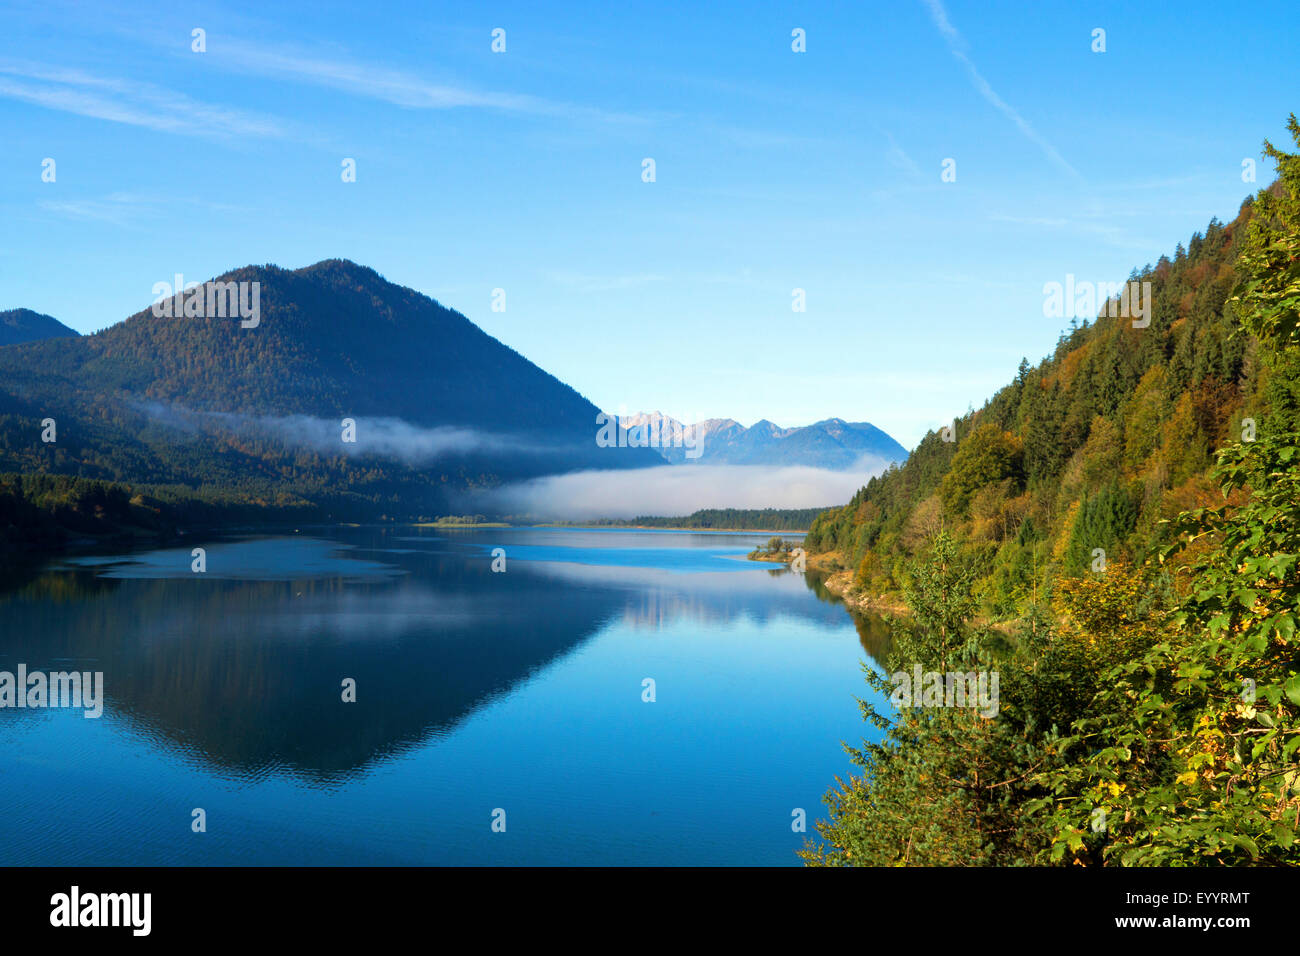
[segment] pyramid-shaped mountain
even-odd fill
[[[0,349],[0,470],[67,473],[151,486],[181,486],[242,500],[349,503],[343,510],[442,512],[454,490],[589,467],[612,468],[662,464],[652,449],[597,447],[598,409],[581,395],[474,325],[463,315],[350,261],[330,260],[292,271],[268,265],[238,269],[211,282],[245,284],[243,302],[257,304],[256,318],[241,319],[232,299],[224,318],[194,305],[194,296],[211,305],[210,284],[150,307],[94,335],[37,341]],[[45,419],[57,421],[56,441],[40,440]],[[342,420],[354,420],[356,443],[346,443]]]

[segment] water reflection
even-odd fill
[[[481,705],[506,693],[615,622],[653,631],[687,620],[712,629],[743,619],[767,624],[789,618],[833,629],[844,625],[844,611],[815,578],[737,560],[759,541],[684,534],[626,548],[627,534],[554,532],[399,533],[384,529],[354,529],[320,537],[298,536],[207,541],[208,574],[190,571],[190,548],[79,559],[13,579],[0,598],[0,668],[60,669],[61,661],[104,672],[108,715],[221,773],[253,778],[284,773],[315,786],[333,787],[376,764],[447,733]],[[887,633],[877,618],[856,618],[861,646],[879,662],[888,646]],[[12,726],[39,718],[32,711],[2,710],[0,720]],[[507,573],[491,571],[491,548],[507,548]],[[340,686],[347,677],[357,681],[357,703],[343,704]]]

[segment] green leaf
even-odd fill
[[[1294,704],[1300,705],[1300,674],[1289,677],[1284,686],[1284,690],[1287,697]]]

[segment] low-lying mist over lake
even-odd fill
[[[675,465],[623,471],[587,471],[543,477],[462,499],[466,510],[497,510],[504,513],[556,520],[587,520],[604,517],[625,518],[647,515],[681,515],[708,508],[809,508],[847,499],[870,478],[886,470],[888,463],[867,457],[853,470],[840,471],[799,466],[781,467],[734,465]]]

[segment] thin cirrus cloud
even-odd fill
[[[1073,232],[1095,236],[1117,248],[1147,254],[1160,246],[1154,239],[1131,235],[1127,230],[1108,221],[1078,217],[1021,216],[998,214],[989,217],[991,221],[1004,222],[1013,225],[1054,229],[1067,229]]]
[[[158,220],[175,211],[178,206],[201,208],[216,212],[238,212],[240,207],[225,203],[218,203],[186,196],[164,195],[147,195],[118,191],[103,196],[75,199],[42,201],[39,205],[42,209],[67,219],[89,222],[103,222],[121,226],[140,226],[152,220]]]
[[[0,96],[63,112],[170,133],[218,138],[257,137],[279,137],[286,134],[283,125],[275,118],[199,101],[183,94],[148,83],[101,76],[84,71],[9,60],[0,60]]]
[[[1010,119],[1026,137],[1039,146],[1052,161],[1076,178],[1081,178],[1077,170],[1013,107],[1000,97],[978,70],[965,51],[967,47],[966,41],[952,24],[941,0],[922,0],[926,7],[935,26],[944,38],[953,56],[966,67],[973,85],[983,98]]]
[[[640,287],[648,284],[666,281],[667,277],[656,274],[597,275],[558,270],[544,270],[541,275],[550,281],[570,289],[583,293],[591,293],[620,290]]]
[[[121,226],[131,225],[142,218],[157,213],[131,194],[116,193],[104,197],[70,200],[42,201],[40,207],[59,216],[79,221],[106,222]]]
[[[524,94],[478,90],[459,84],[433,82],[411,73],[366,63],[302,52],[274,49],[238,41],[225,41],[211,47],[209,55],[220,66],[240,72],[309,84],[381,101],[407,109],[435,110],[473,108],[536,116],[620,122],[643,122],[645,118]]]
[[[889,149],[886,154],[890,163],[896,167],[908,172],[915,177],[920,178],[923,174],[919,166],[903,149],[892,134],[888,131],[883,131],[885,136],[889,143]]]

